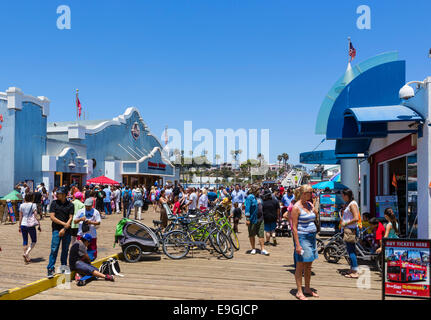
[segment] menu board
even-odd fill
[[[385,296],[392,296],[414,298],[425,298],[430,299],[430,247],[431,240],[395,239],[383,239],[383,245],[384,259],[382,283],[382,298],[385,299]]]
[[[398,220],[399,216],[398,209],[398,199],[396,195],[391,195],[389,196],[376,196],[376,217],[379,218],[383,218],[384,216],[384,211],[388,208],[392,208],[393,211]]]

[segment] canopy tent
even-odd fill
[[[98,177],[87,180],[87,185],[93,184],[98,185],[113,185],[117,186],[121,184],[120,183],[113,180],[104,176],[99,176],[101,177]]]
[[[23,199],[21,194],[15,190],[14,190],[2,198],[0,200],[3,200],[8,201],[6,200],[15,201],[22,201]]]
[[[313,189],[324,189],[328,188],[331,190],[339,190],[348,189],[348,187],[340,183],[333,181],[325,181],[321,182],[312,186]]]

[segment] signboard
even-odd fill
[[[396,195],[391,195],[389,196],[376,196],[376,217],[379,218],[383,218],[384,216],[384,212],[386,208],[392,208],[393,211],[398,220],[399,216],[398,209],[398,199]]]
[[[166,169],[166,165],[162,163],[156,163],[148,161],[148,169],[159,170],[164,170]]]
[[[321,234],[326,233],[335,234],[338,228],[339,220],[339,215],[341,208],[344,203],[340,195],[336,194],[328,194],[322,193],[319,198],[320,200],[320,211]]]
[[[386,296],[392,296],[414,298],[423,298],[430,299],[430,256],[431,240],[403,239],[383,239],[383,246],[384,258],[382,284],[382,299],[384,300]]]

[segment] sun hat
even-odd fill
[[[83,198],[83,194],[82,193],[78,191],[78,193],[77,191],[74,195],[75,198],[81,200],[82,202]]]
[[[87,198],[84,203],[85,206],[92,206],[93,204],[93,199],[91,198]]]

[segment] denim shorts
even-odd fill
[[[264,229],[266,232],[270,232],[275,231],[277,225],[275,221],[274,223],[265,223],[264,228]]]
[[[298,234],[299,242],[301,246],[304,251],[304,255],[300,255],[295,252],[295,257],[297,262],[312,262],[318,258],[318,255],[316,247],[316,233],[309,233],[307,234]],[[296,243],[295,245],[295,251],[296,249]]]

